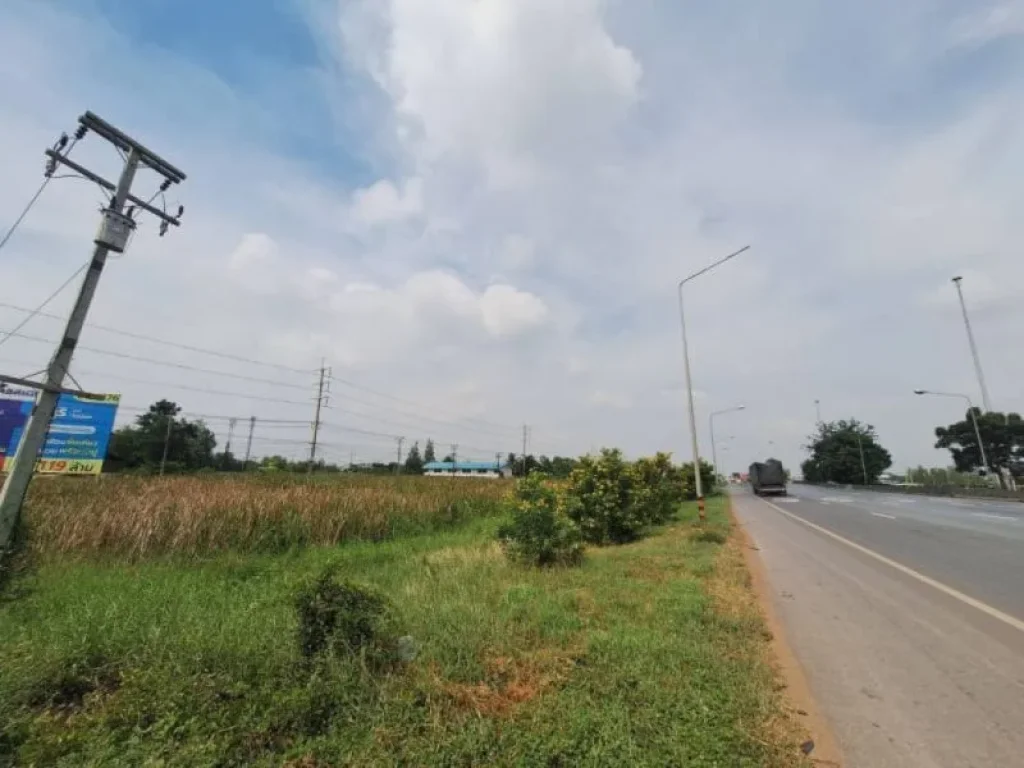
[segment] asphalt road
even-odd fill
[[[1017,502],[997,502],[939,498],[866,491],[855,491],[791,485],[788,500],[771,499],[790,511],[971,596],[1024,620],[1024,504]]]
[[[790,498],[763,501],[741,492],[734,497],[736,511],[760,552],[779,619],[826,718],[831,722],[848,766],[855,768],[1024,766],[1024,505],[927,498],[796,486]]]

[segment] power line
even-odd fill
[[[496,437],[507,438],[508,434],[489,429],[469,425],[455,421],[445,420],[410,412],[406,410],[354,398],[346,394],[345,401],[352,402],[370,407],[392,412],[407,416],[419,421],[431,422],[443,426],[457,428],[486,435],[492,438]],[[361,415],[370,416],[357,411],[349,411],[347,412],[357,416]],[[401,425],[403,422],[390,421]]]
[[[130,338],[177,348],[187,351],[213,356],[254,365],[268,367],[299,374],[310,374],[315,369],[301,369],[270,362],[261,361],[241,356],[165,340],[150,336],[94,323],[86,323],[87,327]],[[28,308],[0,301],[0,307],[22,312],[32,312]],[[64,320],[60,315],[50,313],[36,312],[38,316],[56,320]]]
[[[0,241],[0,251],[5,246],[31,210],[35,205],[45,189],[53,179],[57,163],[56,159],[48,161],[44,179],[21,213]],[[85,133],[79,129],[68,147],[68,135],[64,133],[52,147],[59,153],[67,146],[67,150],[60,156],[64,158],[69,156],[74,147]]]
[[[73,273],[34,310],[25,310],[30,313],[11,331],[6,333],[0,340],[0,345],[6,342],[26,325],[35,317],[75,279],[88,266],[89,262],[83,264]]]
[[[193,418],[207,420],[230,421],[231,419],[242,420],[249,418],[248,416],[228,415],[220,414],[214,415],[192,412],[183,410],[178,412],[177,416],[185,416]],[[309,422],[301,420],[268,419],[256,417],[261,425],[272,427],[284,427],[293,428],[301,426],[308,427]],[[129,411],[146,413],[150,411],[152,407],[133,406],[118,404],[118,411]]]
[[[302,390],[308,390],[306,386],[290,383],[249,376],[168,361],[153,359],[131,354],[78,345],[77,349],[83,351],[156,365],[229,378],[256,383]],[[23,334],[19,332],[9,331],[8,335],[30,341],[48,344],[55,343],[55,340]],[[0,329],[0,333],[6,332]]]
[[[331,380],[347,386],[373,394],[379,397],[410,405],[419,408],[426,408],[425,404],[414,402],[414,401],[383,393],[373,389],[341,378],[336,376],[332,376]],[[480,419],[476,417],[463,417],[467,421],[474,421],[505,431],[518,429],[518,427],[509,425],[502,425]]]
[[[214,395],[272,403],[308,407],[308,402],[290,400],[260,396],[242,392],[218,390],[172,383],[141,379],[114,374],[76,369],[80,375],[97,376],[111,378],[124,382],[137,383]]]

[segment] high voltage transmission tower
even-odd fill
[[[164,235],[170,225],[179,226],[184,207],[179,206],[175,216],[131,194],[135,174],[141,165],[164,177],[157,192],[150,200],[167,191],[171,185],[185,181],[185,174],[150,150],[91,112],[87,112],[80,117],[75,139],[80,140],[91,132],[112,144],[122,154],[124,161],[118,182],[114,184],[98,174],[72,161],[58,149],[47,149],[46,176],[52,176],[58,164],[63,165],[111,193],[107,207],[102,210],[101,222],[94,240],[95,247],[61,340],[50,361],[43,384],[32,383],[40,392],[25,428],[17,456],[0,495],[0,555],[8,547],[16,530],[21,509],[35,466],[36,458],[43,447],[59,396],[66,392],[86,394],[64,388],[63,383],[68,370],[109,252],[123,253],[136,227],[135,216],[137,211],[145,211],[160,219],[160,235]]]

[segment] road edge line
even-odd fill
[[[787,517],[848,546],[857,551],[889,566],[896,570],[921,582],[1019,631],[1024,633],[1024,622],[983,602],[932,578],[814,523],[806,520],[762,498],[756,497],[763,503]]]

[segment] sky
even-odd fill
[[[896,468],[949,464],[948,453],[933,449],[935,426],[960,419],[965,411],[955,399],[913,396],[916,387],[965,394],[981,401],[951,277],[961,275],[995,411],[1022,410],[1024,194],[1024,4],[1016,0],[865,2],[617,0],[255,0],[242,5],[191,0],[6,0],[0,7],[0,227],[5,232],[42,181],[43,151],[88,108],[184,170],[187,180],[167,192],[167,207],[186,206],[181,226],[160,239],[154,219],[144,218],[126,253],[108,263],[71,373],[85,390],[122,393],[121,423],[163,396],[207,418],[222,445],[235,418],[233,452],[242,453],[250,416],[257,417],[252,454],[303,455],[321,360],[332,372],[320,455],[329,460],[387,460],[399,436],[477,459],[519,450],[525,423],[533,453],[576,454],[614,445],[633,457],[663,450],[690,457],[676,285],[685,276],[748,244],[744,254],[687,284],[684,295],[701,454],[710,457],[709,414],[743,404],[746,409],[715,417],[719,464],[729,472],[770,455],[795,468],[816,419],[855,418],[874,425]],[[0,329],[11,329],[86,263],[104,199],[88,181],[53,180],[0,255]],[[43,368],[74,294],[74,280],[21,333],[0,343],[0,370],[20,376]],[[121,160],[103,140],[91,135],[73,149],[73,159],[114,180]],[[160,181],[142,172],[134,190],[148,199]]]

